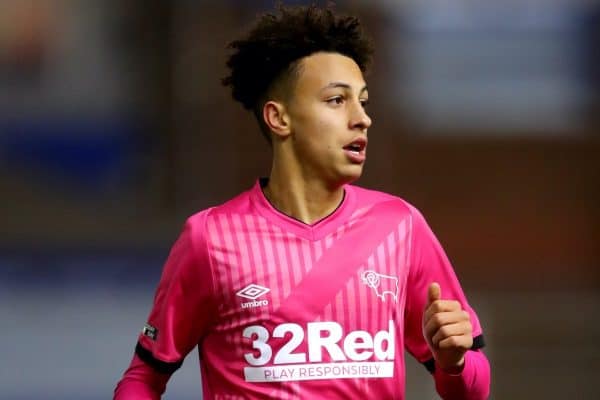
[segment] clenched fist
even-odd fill
[[[423,317],[423,334],[438,366],[448,373],[460,373],[464,365],[464,355],[473,346],[472,329],[469,313],[463,309],[457,300],[441,300],[441,289],[438,283],[433,282],[428,289],[428,300]]]

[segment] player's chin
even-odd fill
[[[364,163],[359,164],[352,164],[344,166],[340,174],[342,183],[345,184],[351,183],[357,180],[362,176]]]

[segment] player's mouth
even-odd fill
[[[366,159],[366,154],[367,140],[364,136],[356,139],[347,145],[343,147],[346,155],[351,162],[359,164],[364,163]]]

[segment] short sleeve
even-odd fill
[[[482,331],[478,317],[467,301],[454,270],[443,249],[422,215],[417,209],[411,207],[410,269],[407,280],[407,292],[405,316],[405,345],[407,349],[419,362],[424,363],[431,371],[432,365],[432,355],[425,340],[422,330],[422,319],[427,300],[427,292],[429,285],[433,282],[439,282],[443,299],[450,299],[459,301],[463,309],[469,312],[471,322],[473,326],[473,334],[474,340],[473,349],[483,347],[483,340]]]
[[[205,213],[200,213],[187,221],[182,232],[172,248],[163,269],[162,275],[155,296],[153,306],[147,321],[139,337],[135,352],[141,359],[162,373],[171,373],[180,367],[186,355],[202,340],[214,316],[213,280],[204,228],[206,217]]]

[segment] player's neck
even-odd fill
[[[317,179],[312,180],[296,179],[291,179],[275,170],[273,170],[270,176],[267,184],[263,189],[264,194],[272,205],[281,212],[291,217],[308,224],[314,223],[328,216],[336,210],[344,198],[344,190],[342,186],[330,188],[323,182]]]

